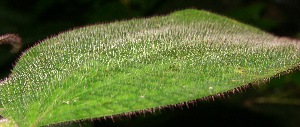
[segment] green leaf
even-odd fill
[[[138,111],[152,111],[156,108],[183,103],[218,94],[255,82],[260,81],[297,66],[299,61],[299,47],[296,41],[276,37],[252,27],[224,17],[203,11],[190,9],[173,13],[167,16],[154,17],[145,19],[140,19],[88,26],[68,31],[46,40],[26,51],[20,58],[13,70],[10,78],[2,82],[1,89],[1,101],[4,107],[0,114],[14,121],[21,127],[33,127],[75,120],[105,117],[121,114],[129,114]]]

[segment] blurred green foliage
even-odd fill
[[[23,51],[45,38],[53,36],[61,32],[74,28],[90,24],[111,22],[117,20],[124,20],[132,18],[147,17],[155,15],[160,15],[186,8],[192,8],[203,9],[218,13],[241,21],[277,35],[300,38],[300,7],[299,9],[300,1],[294,0],[225,0],[221,1],[217,0],[175,0],[95,0],[75,0],[71,1],[63,0],[30,0],[24,1],[0,0],[0,34],[11,33],[18,33],[24,40]],[[131,119],[125,118],[120,122],[113,122],[109,120],[104,120],[93,122],[96,125],[118,126],[149,125],[162,126],[172,124],[179,126],[183,124],[187,125],[196,126],[199,122],[214,126],[224,125],[239,126],[241,125],[246,126],[277,126],[296,127],[300,124],[299,119],[299,109],[300,105],[294,102],[300,99],[298,92],[300,84],[300,72],[296,72],[276,79],[266,85],[256,86],[244,91],[242,94],[230,95],[230,99],[224,99],[213,102],[198,102],[198,106],[191,107],[190,109],[184,109],[184,112],[176,108],[172,110],[167,109],[158,114],[147,114],[145,118],[139,115]],[[8,75],[10,69],[20,54],[10,54],[7,46],[0,46],[0,80]],[[284,100],[289,99],[293,99],[292,103],[283,104],[266,101],[270,97]],[[195,116],[193,117],[187,117],[182,123],[174,122],[180,116]],[[201,114],[206,114],[207,117],[203,118]],[[262,97],[265,101],[261,101]]]

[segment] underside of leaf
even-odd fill
[[[276,37],[260,30],[227,18],[204,11],[188,9],[165,16],[140,19],[88,26],[65,32],[55,37],[47,39],[23,53],[8,79],[2,82],[0,87],[1,101],[4,107],[1,113],[4,117],[14,120],[20,127],[39,126],[74,120],[104,117],[181,103],[228,91],[247,84],[265,79],[297,66],[299,62],[299,44],[294,40]]]

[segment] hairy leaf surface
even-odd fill
[[[0,84],[1,100],[4,107],[0,114],[14,121],[21,127],[33,127],[75,120],[103,117],[166,106],[194,100],[223,92],[274,76],[278,73],[296,67],[299,62],[299,46],[297,42],[292,40],[273,36],[258,29],[218,15],[203,11],[190,9],[173,13],[169,15],[144,19],[136,19],[105,24],[92,25],[68,31],[46,40],[28,50],[22,55],[14,68],[10,77]]]

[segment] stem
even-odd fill
[[[5,44],[9,44],[13,47],[12,48],[10,52],[12,53],[16,53],[19,52],[22,46],[22,42],[20,37],[18,35],[14,34],[7,34],[0,36],[0,45]]]

